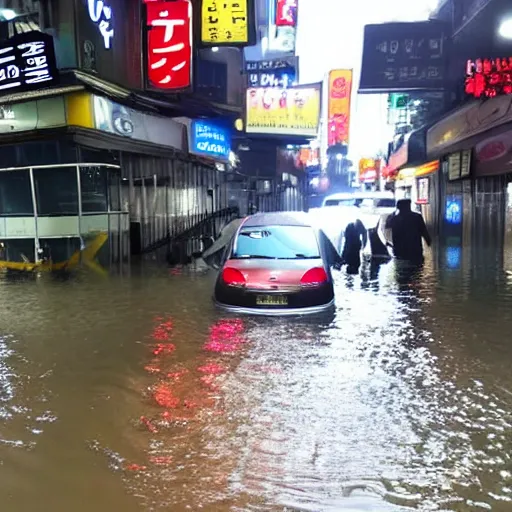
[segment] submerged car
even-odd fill
[[[299,315],[317,313],[331,309],[334,305],[334,292],[331,268],[341,265],[341,258],[327,236],[320,230],[313,226],[306,214],[290,213],[261,213],[250,216],[243,220],[225,248],[220,271],[215,284],[214,301],[219,307],[232,312],[266,315]]]

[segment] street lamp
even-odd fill
[[[498,32],[501,37],[505,39],[512,40],[512,18],[507,18],[509,19],[504,20],[501,24]]]

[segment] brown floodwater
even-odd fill
[[[88,272],[67,280],[42,277],[29,280],[0,279],[0,503],[8,512],[51,511],[258,511],[482,511],[512,511],[512,284],[504,258],[496,258],[496,251],[450,248],[429,252],[424,269],[414,276],[390,263],[378,269],[365,266],[357,277],[336,273],[337,310],[335,317],[317,320],[261,319],[227,316],[214,309],[210,296],[215,273],[191,268],[170,270],[147,264],[104,279]]]

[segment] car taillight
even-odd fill
[[[318,286],[328,281],[328,276],[324,268],[320,267],[316,267],[307,271],[302,277],[300,282],[301,286],[310,287]]]
[[[244,275],[238,270],[234,268],[228,267],[223,270],[222,275],[223,280],[228,286],[241,287],[245,286],[246,282]]]

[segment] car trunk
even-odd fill
[[[299,290],[301,278],[310,269],[316,267],[323,267],[323,261],[320,258],[316,259],[288,260],[279,259],[275,260],[265,259],[236,259],[228,261],[227,266],[238,269],[244,276],[246,280],[246,290],[262,291],[279,293],[280,292],[290,292]]]

